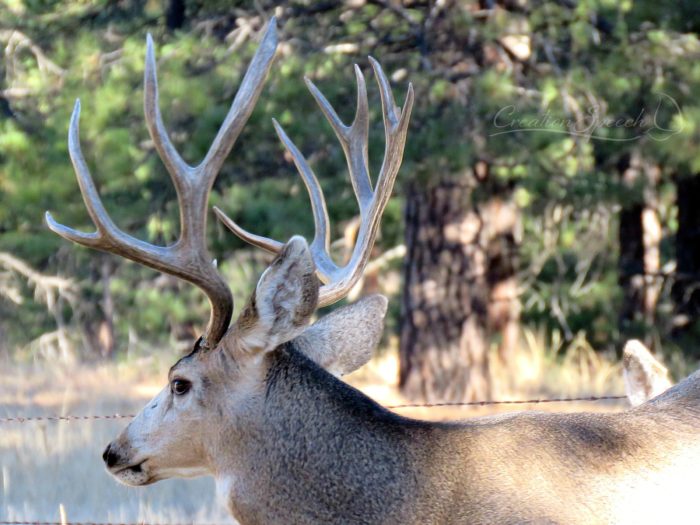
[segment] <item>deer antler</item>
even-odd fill
[[[329,220],[324,196],[318,180],[304,157],[287,135],[277,121],[273,120],[276,132],[293,159],[309,193],[315,225],[315,236],[310,246],[319,277],[325,283],[319,293],[319,306],[326,306],[343,298],[359,279],[366,265],[379,228],[381,217],[388,201],[401,163],[409,120],[414,98],[413,87],[409,83],[404,108],[397,107],[388,81],[378,62],[371,57],[370,61],[380,89],[385,131],[385,153],[375,190],[372,189],[368,166],[368,133],[369,123],[367,94],[364,76],[356,64],[355,71],[357,82],[357,110],[352,126],[345,125],[324,96],[310,80],[306,79],[306,84],[334,131],[344,151],[353,188],[359,205],[361,221],[357,240],[348,263],[344,266],[338,266],[330,257],[330,241]],[[244,241],[273,253],[278,253],[283,245],[277,241],[248,232],[237,224],[218,208],[213,207],[217,217],[234,233]]]
[[[180,236],[174,244],[166,247],[157,246],[137,239],[119,229],[108,215],[101,200],[89,171],[80,147],[79,138],[80,100],[76,101],[70,123],[68,147],[86,208],[97,229],[94,233],[84,233],[57,223],[47,211],[46,221],[50,229],[65,239],[92,248],[115,254],[191,282],[203,290],[209,298],[211,309],[210,319],[200,345],[206,348],[215,346],[228,328],[233,310],[233,299],[230,289],[217,271],[205,243],[208,200],[213,183],[223,163],[252,112],[270,68],[277,44],[276,23],[274,17],[269,23],[261,43],[247,71],[226,117],[203,161],[198,166],[190,166],[181,157],[174,147],[165,128],[159,108],[155,57],[152,39],[148,35],[144,80],[144,109],[147,126],[156,149],[175,185],[180,211]]]

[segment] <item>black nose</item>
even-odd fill
[[[116,452],[111,449],[111,444],[106,447],[102,457],[108,468],[110,468],[117,464],[119,460],[119,456]]]

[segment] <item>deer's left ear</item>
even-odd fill
[[[340,376],[350,373],[364,365],[371,357],[381,337],[388,301],[383,295],[372,295],[338,309],[322,318],[293,340],[293,344],[309,358],[334,375]]]
[[[235,330],[238,346],[247,352],[262,351],[269,351],[299,335],[306,327],[318,304],[319,281],[315,274],[315,266],[307,242],[303,237],[294,236],[283,248],[278,256],[262,275],[252,296],[236,322]]]

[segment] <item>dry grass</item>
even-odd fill
[[[231,519],[216,498],[213,481],[209,479],[161,482],[147,488],[131,489],[120,486],[105,473],[100,457],[103,447],[124,426],[124,421],[97,420],[84,422],[64,422],[0,423],[0,467],[2,490],[0,494],[0,520],[58,520],[60,504],[65,507],[68,519],[73,521],[230,523]],[[175,357],[162,355],[122,364],[81,367],[42,366],[6,367],[0,374],[0,417],[18,415],[134,413],[162,386],[168,365]],[[619,363],[599,356],[581,340],[565,349],[556,343],[551,351],[545,351],[543,335],[526,333],[514,367],[507,369],[496,364],[493,369],[496,395],[501,398],[515,399],[617,393],[623,392]],[[387,351],[348,380],[385,405],[406,403],[396,389],[397,365],[396,352]],[[487,413],[533,408],[526,405],[481,408],[441,409],[402,409],[402,414],[430,419],[464,418]],[[538,409],[584,410],[619,410],[624,403],[589,405],[540,405]]]
[[[520,347],[507,367],[502,363],[494,350],[491,362],[491,373],[493,385],[493,398],[500,400],[518,400],[615,395],[625,395],[621,363],[612,356],[601,356],[581,337],[566,345],[555,337],[548,338],[541,332],[535,333],[525,329]],[[587,403],[500,405],[486,406],[423,408],[408,408],[396,410],[403,415],[432,420],[460,419],[489,414],[526,410],[569,411],[616,411],[628,406],[624,400]],[[346,377],[348,381],[384,405],[396,405],[410,403],[397,391],[398,365],[395,341],[391,341],[389,350],[358,371]]]
[[[184,481],[167,481],[142,489],[132,489],[116,484],[104,471],[100,457],[104,447],[125,424],[124,420],[97,420],[81,422],[41,422],[0,424],[0,462],[2,490],[0,497],[0,520],[58,520],[59,505],[63,505],[70,521],[149,522],[173,522],[226,523],[231,521],[224,509],[215,501],[213,480],[207,479]],[[160,386],[154,381],[165,374],[143,373],[142,362],[140,366],[121,366],[43,370],[17,368],[0,374],[0,416],[22,415],[135,413]],[[153,363],[148,362],[146,368],[152,369]]]

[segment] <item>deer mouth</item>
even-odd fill
[[[146,460],[144,460],[135,464],[123,466],[118,467],[110,472],[114,475],[118,475],[126,471],[130,471],[133,473],[142,473],[143,471],[142,467]]]
[[[149,475],[144,467],[146,460],[144,460],[134,464],[120,467],[117,469],[109,471],[118,481],[126,485],[133,486],[138,486],[147,485],[156,481]]]

